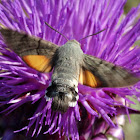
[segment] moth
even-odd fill
[[[9,29],[0,29],[0,31],[5,41],[9,48],[19,55],[27,65],[38,71],[43,72],[49,72],[53,70],[53,73],[51,79],[51,84],[46,90],[45,97],[47,101],[51,99],[52,103],[51,109],[55,111],[59,111],[63,113],[67,111],[69,107],[75,107],[79,98],[78,93],[78,83],[89,86],[93,88],[108,87],[125,87],[130,86],[138,82],[140,79],[133,75],[125,69],[121,67],[95,57],[83,53],[79,42],[75,40],[69,40],[63,45],[59,47],[59,46],[55,44],[37,37],[31,36],[23,32],[20,32]]]

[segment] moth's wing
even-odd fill
[[[5,42],[8,46],[10,48],[21,57],[22,57],[25,62],[31,67],[39,71],[49,71],[48,69],[50,69],[51,65],[51,63],[50,63],[53,56],[58,47],[57,45],[52,43],[48,41],[43,40],[37,37],[27,35],[26,33],[16,31],[9,29],[0,29],[0,31],[2,35],[4,38]],[[48,64],[48,68],[47,66]],[[46,70],[45,69],[46,66]]]
[[[108,62],[92,56],[84,54],[83,64],[82,69],[83,75],[88,75],[88,76],[90,80],[87,80],[87,78],[85,77],[82,79],[84,80],[86,79],[87,81],[85,84],[86,85],[93,87],[125,87],[130,86],[136,83],[140,80],[140,78],[138,78],[132,74],[127,71],[127,70],[122,68],[122,67],[114,65],[114,64]],[[80,81],[82,84],[82,80],[80,80]],[[90,84],[93,83],[95,84]],[[83,83],[84,84],[84,81]]]
[[[52,68],[52,66],[51,59],[48,59],[46,56],[42,55],[25,55],[27,56],[23,56],[22,58],[27,65],[41,72],[50,72]]]
[[[96,87],[100,87],[101,85],[101,84],[100,80],[96,77],[94,76],[96,75],[94,75],[89,71],[83,67],[80,71],[79,82],[80,83],[84,85],[85,85],[96,88]]]

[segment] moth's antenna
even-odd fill
[[[105,30],[107,29],[104,29],[98,32],[87,36],[79,40],[80,41],[86,38],[91,36],[96,35],[104,31]]]
[[[66,37],[61,33],[55,29],[46,22],[45,23],[46,25],[52,29],[57,32],[61,35],[68,41],[68,38]]]

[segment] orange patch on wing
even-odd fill
[[[28,56],[23,56],[23,58],[22,58],[26,63],[27,65],[37,70],[37,71],[46,72],[50,72],[52,67],[50,65],[50,58],[49,60],[46,56],[40,55],[26,55]]]
[[[90,71],[86,70],[81,70],[80,73],[79,79],[79,83],[81,83],[81,84],[89,86],[95,88],[100,86],[101,84],[101,83]]]

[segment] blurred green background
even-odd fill
[[[126,118],[126,123],[124,127],[125,136],[125,140],[140,140],[140,115],[130,115],[131,123],[129,121],[127,115]],[[131,8],[134,7],[136,7],[139,3],[140,5],[140,0],[127,0],[127,4],[125,6],[125,13],[128,13]],[[137,105],[135,106],[136,105],[131,106],[132,108],[139,109],[140,111],[140,105],[137,101]],[[132,101],[136,102],[135,100]],[[139,45],[140,47],[140,44]]]
[[[134,7],[138,6],[139,3],[140,5],[140,0],[127,0],[127,2],[125,6],[125,12],[128,13],[132,7]]]
[[[129,122],[127,115],[126,118],[126,122],[124,128],[125,136],[126,140],[140,140],[140,115],[130,115],[131,122]],[[131,99],[138,105],[131,105],[132,108],[139,109],[140,111],[140,105],[137,100]]]

